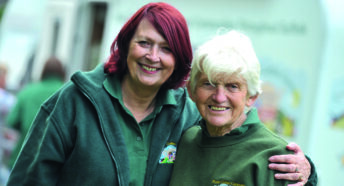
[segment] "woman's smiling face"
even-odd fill
[[[251,106],[256,98],[254,96],[249,98],[248,94],[246,81],[242,78],[235,76],[228,77],[224,78],[218,78],[214,80],[213,84],[210,83],[207,76],[205,74],[201,73],[197,81],[195,90],[192,94],[192,99],[196,104],[199,111],[203,118],[206,122],[208,128],[211,127],[226,129],[231,130],[237,127],[242,124],[241,121],[242,114],[244,114],[245,106]]]
[[[175,66],[175,58],[167,42],[147,19],[143,19],[138,26],[134,35],[130,42],[129,47],[127,61],[130,82],[131,82],[139,86],[143,86],[159,88],[163,85],[172,74],[174,70]]]

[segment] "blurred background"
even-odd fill
[[[251,38],[262,65],[262,76],[264,83],[263,92],[256,104],[261,118],[268,127],[288,140],[298,143],[306,154],[310,156],[317,168],[320,186],[342,186],[344,182],[344,147],[343,143],[344,135],[344,74],[342,70],[344,66],[344,13],[342,9],[344,2],[340,0],[215,0],[208,1],[189,0],[171,0],[165,1],[179,9],[188,21],[193,49],[216,34],[232,29],[242,31]],[[94,68],[97,64],[105,62],[110,52],[110,46],[122,25],[138,8],[150,1],[142,0],[0,0],[0,64],[7,68],[5,89],[15,95],[24,86],[28,83],[38,81],[45,61],[49,57],[53,55],[58,57],[66,67],[68,78],[77,70],[86,71]]]

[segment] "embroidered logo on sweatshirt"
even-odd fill
[[[241,184],[228,181],[212,180],[212,184],[215,186],[246,186],[243,184]]]
[[[165,164],[174,163],[176,155],[176,144],[173,142],[168,142],[165,147],[160,157],[159,163],[161,164]]]

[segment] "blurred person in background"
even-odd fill
[[[5,127],[4,126],[5,121],[6,123],[6,117],[10,110],[12,108],[16,101],[15,95],[6,89],[6,83],[7,69],[6,65],[2,64],[0,64],[0,120],[1,126]]]
[[[98,66],[91,72],[76,72],[67,84],[42,105],[25,140],[24,144],[10,175],[8,185],[148,185],[168,185],[174,164],[174,152],[183,132],[188,128],[198,123],[200,116],[195,105],[189,97],[184,85],[189,73],[192,59],[192,51],[187,23],[183,15],[174,7],[166,3],[149,3],[140,8],[123,26],[111,46],[111,54],[107,62]],[[304,155],[294,155],[285,155],[297,162],[280,165],[277,169],[283,170],[287,167],[287,172],[294,167],[306,167],[305,178],[309,176],[309,164]]]
[[[12,151],[13,147],[13,143],[17,142],[16,141],[16,138],[15,133],[11,133],[9,129],[6,126],[6,119],[7,115],[12,107],[13,107],[16,101],[14,94],[7,90],[6,85],[7,70],[7,66],[5,64],[1,63],[0,64],[0,185],[5,185],[6,182],[9,175],[8,167],[6,165],[8,161],[10,152]]]
[[[63,85],[65,78],[65,70],[62,63],[58,58],[54,57],[50,57],[45,63],[41,74],[40,81],[27,84],[24,88],[19,91],[17,95],[17,102],[9,114],[7,118],[7,125],[12,128],[18,131],[20,135],[20,138],[15,148],[11,154],[11,158],[9,162],[9,167],[12,167],[21,148],[22,144],[34,118],[43,102],[47,99]]]
[[[216,36],[199,47],[192,62],[190,77],[187,88],[191,98],[195,103],[203,119],[200,121],[200,125],[192,127],[185,132],[181,139],[171,180],[171,186],[228,185],[282,186],[293,183],[288,181],[274,179],[275,171],[268,169],[268,159],[272,155],[293,153],[285,148],[287,142],[268,129],[259,119],[257,111],[252,105],[261,93],[260,64],[249,38],[235,30]],[[306,183],[296,167],[295,176],[302,185]],[[318,180],[313,180],[309,185],[316,185]]]

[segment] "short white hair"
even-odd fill
[[[194,93],[196,86],[199,74],[202,73],[206,74],[210,82],[217,77],[224,76],[238,75],[242,77],[246,80],[249,96],[253,96],[262,92],[261,88],[260,71],[260,64],[253,47],[250,39],[245,35],[237,31],[233,30],[224,34],[215,36],[215,37],[201,45],[196,51],[192,63],[190,77],[189,81],[192,95]]]

